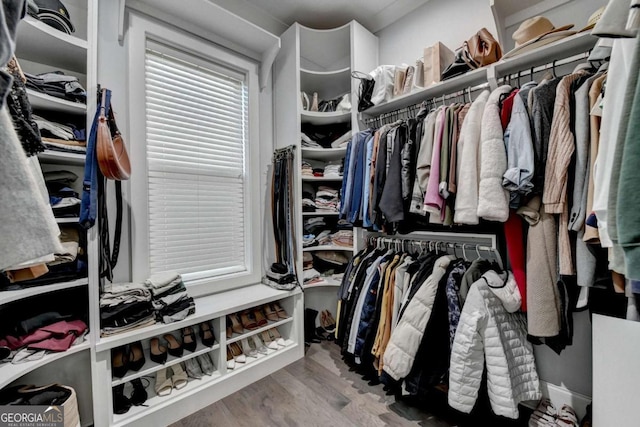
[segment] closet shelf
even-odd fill
[[[57,30],[27,15],[21,22],[18,27],[16,49],[16,57],[44,64],[50,67],[86,74],[88,42],[81,39]]]
[[[325,278],[323,278],[323,281],[307,285],[303,285],[304,290],[305,289],[322,288],[329,287],[340,287],[342,283],[338,281],[328,277]]]
[[[193,352],[184,351],[183,356],[177,357],[169,355],[165,364],[158,364],[150,359],[149,349],[144,349],[146,361],[142,368],[138,372],[133,371],[128,375],[126,375],[122,378],[116,378],[112,380],[112,387],[125,383],[137,378],[150,375],[165,368],[198,356],[207,353],[220,349],[220,344],[216,342],[212,347],[207,347],[200,342],[199,341],[195,351]],[[213,361],[217,359],[212,356]]]
[[[227,339],[225,343],[230,344],[260,333],[267,330],[278,327],[284,324],[289,323],[293,321],[293,317],[289,317],[278,321],[269,321],[268,324],[257,329],[245,332],[241,334],[233,334],[237,336],[233,336]]]
[[[196,312],[182,321],[168,324],[158,324],[128,332],[108,337],[102,337],[96,341],[96,351],[100,352],[136,341],[145,339],[174,331],[232,313],[299,294],[302,290],[298,289],[290,291],[280,291],[263,284],[258,284],[201,297],[195,298]]]
[[[323,125],[337,123],[345,123],[351,121],[351,112],[319,112],[302,110],[301,115],[301,122],[316,125]]]
[[[43,294],[47,294],[53,292],[88,285],[88,279],[85,278],[75,280],[40,286],[34,286],[19,290],[8,290],[0,292],[0,306],[16,301]]]
[[[59,218],[56,218],[56,222],[59,224],[76,224],[79,222],[79,218],[77,217],[63,217]]]
[[[43,152],[38,154],[38,157],[41,162],[64,165],[76,165],[80,166],[84,165],[86,157],[85,154],[77,153],[72,153],[50,150],[46,150]]]
[[[322,70],[337,68],[341,63],[344,66],[350,63],[351,52],[351,25],[348,23],[340,27],[329,29],[316,29],[297,24],[299,33],[301,66],[308,69],[311,68]]]
[[[302,181],[306,181],[327,182],[340,182],[344,179],[341,177],[328,177],[302,176]]]
[[[17,364],[8,363],[0,364],[0,389],[17,379],[37,369],[55,361],[79,352],[90,349],[90,343],[87,338],[85,342],[71,347],[66,351],[47,354],[42,359],[34,361]]]
[[[302,215],[305,216],[311,216],[309,217],[318,216],[339,216],[339,212],[327,212],[318,211],[314,212],[303,212]]]
[[[86,104],[70,101],[44,94],[31,89],[27,89],[29,100],[34,110],[43,110],[74,115],[86,115]]]
[[[353,251],[353,247],[349,247],[336,245],[321,245],[319,246],[315,246],[303,248],[304,253],[305,252],[322,251]]]
[[[151,378],[150,385],[147,389],[148,398],[144,406],[132,406],[128,412],[120,415],[113,414],[113,426],[117,427],[134,424],[144,418],[147,422],[141,424],[148,425],[160,425],[160,423],[153,424],[153,417],[146,418],[151,414],[168,407],[181,400],[190,398],[197,400],[197,395],[204,392],[214,393],[224,397],[224,390],[225,386],[217,387],[220,383],[228,384],[226,387],[235,389],[234,383],[247,384],[247,379],[252,375],[252,371],[260,371],[259,365],[274,363],[276,368],[282,367],[297,359],[296,352],[298,346],[291,340],[285,340],[286,347],[276,350],[267,349],[267,354],[260,354],[252,360],[237,368],[224,373],[219,369],[211,376],[206,376],[199,380],[190,379],[186,386],[178,390],[174,388],[169,396],[157,396],[154,391],[155,379]],[[268,366],[262,369],[266,372],[274,372],[273,366]],[[276,356],[282,356],[278,362]],[[249,381],[254,383],[255,379]],[[226,383],[229,378],[230,383]]]
[[[339,148],[331,148],[327,149],[321,148],[301,148],[302,157],[305,158],[321,160],[334,160],[341,159],[345,156],[346,152],[346,147]]]
[[[351,89],[351,80],[350,67],[348,67],[332,71],[314,71],[300,68],[300,87],[301,91],[306,92],[311,102],[314,91],[318,93],[319,100],[325,100],[332,99],[338,96],[350,93]]]

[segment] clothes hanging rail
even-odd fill
[[[484,89],[490,88],[488,82],[474,86],[470,86],[462,90],[447,94],[444,94],[438,97],[433,97],[416,104],[401,108],[369,118],[364,118],[363,121],[366,126],[377,127],[400,120],[408,119],[414,116],[422,108],[436,108],[440,105],[445,105],[447,100],[458,99],[462,102],[472,102],[471,93]]]
[[[515,81],[520,87],[520,78],[528,76],[532,76],[537,73],[545,71],[551,71],[554,76],[556,75],[556,68],[565,65],[588,60],[591,50],[559,60],[555,60],[542,65],[520,70],[516,72],[511,72],[498,77],[498,81],[500,81],[504,84]]]

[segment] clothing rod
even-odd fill
[[[497,250],[497,240],[495,235],[489,234],[460,233],[446,232],[436,232],[418,231],[406,236],[389,236],[381,234],[370,233],[366,238],[379,238],[396,239],[400,241],[424,241],[456,243],[474,245],[482,245],[486,246],[490,249]]]
[[[565,65],[580,61],[586,60],[589,58],[590,52],[589,51],[569,57],[554,61],[538,66],[520,70],[521,71],[506,74],[498,78],[501,79],[515,79],[533,74],[543,71],[556,68],[556,67]]]
[[[405,239],[394,238],[376,237],[370,237],[369,239],[373,242],[380,242],[384,244],[395,244],[400,245],[404,247],[405,244],[409,244],[411,245],[417,243],[421,244],[423,243],[434,244],[438,247],[441,243],[444,247],[451,248],[472,249],[476,249],[482,251],[493,252],[495,249],[491,247],[477,244],[471,244],[455,242],[449,242],[438,240],[427,240]]]

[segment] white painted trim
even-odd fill
[[[129,91],[131,140],[139,143],[132,144],[130,152],[134,172],[131,178],[131,194],[136,196],[130,200],[132,213],[132,281],[143,281],[149,276],[148,217],[148,175],[146,155],[145,98],[145,54],[147,40],[159,42],[173,48],[240,71],[246,75],[249,95],[249,134],[245,168],[247,172],[245,199],[245,234],[248,240],[245,245],[246,272],[199,280],[187,283],[191,296],[199,296],[260,282],[261,271],[260,256],[260,241],[261,231],[259,202],[260,196],[259,151],[260,144],[259,125],[259,95],[258,64],[207,42],[132,12],[129,17],[129,27],[126,35],[129,48]]]

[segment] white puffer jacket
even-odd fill
[[[450,406],[465,413],[471,413],[477,398],[486,357],[488,393],[492,409],[496,414],[514,419],[518,419],[518,403],[527,400],[537,400],[541,398],[538,376],[536,370],[532,345],[527,340],[526,318],[522,312],[510,312],[505,309],[518,310],[520,296],[512,275],[500,277],[497,273],[490,271],[472,285],[463,308],[452,348],[449,383],[448,400]]]
[[[434,265],[433,271],[411,299],[397,325],[391,335],[383,356],[383,370],[395,380],[400,380],[408,375],[414,363],[415,357],[421,342],[431,314],[438,286],[454,256],[446,255],[437,259]]]

